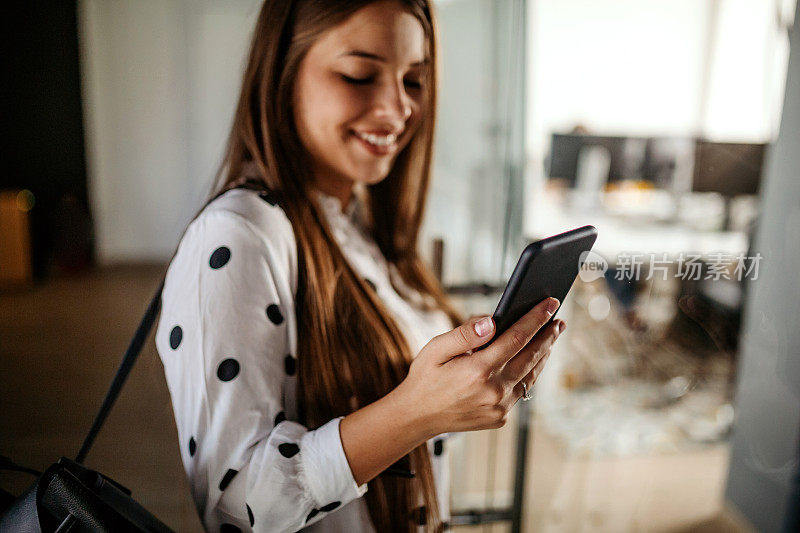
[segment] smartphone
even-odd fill
[[[554,297],[563,303],[574,281],[581,269],[587,252],[591,249],[597,237],[597,229],[589,224],[530,244],[524,249],[507,285],[493,314],[496,330],[493,340],[499,336],[543,299]],[[553,321],[558,311],[556,311],[544,327]]]

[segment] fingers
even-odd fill
[[[533,339],[527,344],[525,348],[510,360],[507,363],[502,371],[504,379],[514,382],[521,380],[550,350],[555,341],[566,326],[566,323],[562,320],[556,320],[535,335]]]
[[[481,353],[488,358],[487,363],[494,366],[503,366],[525,347],[543,325],[547,323],[561,303],[555,298],[545,298],[501,335],[486,349]]]
[[[548,349],[537,362],[535,365],[520,382],[516,384],[513,390],[515,395],[513,401],[514,403],[523,397],[524,391],[522,384],[524,382],[527,388],[528,394],[532,394],[535,383],[541,374],[550,355],[550,349]]]
[[[425,347],[423,351],[431,356],[434,361],[441,364],[458,355],[468,352],[485,344],[495,332],[495,324],[490,316],[473,318],[456,328],[433,338]]]

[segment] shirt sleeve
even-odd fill
[[[204,211],[189,227],[168,270],[162,301],[162,312],[156,339],[172,400],[182,457],[194,500],[205,527],[210,531],[295,531],[318,520],[365,493],[367,484],[357,485],[343,450],[339,429],[340,418],[336,418],[313,430],[286,418],[285,399],[287,381],[294,380],[297,366],[288,331],[294,327],[294,302],[286,296],[289,274],[274,254],[274,237],[237,213],[220,209]],[[265,205],[264,209],[277,210],[285,217],[279,207]]]

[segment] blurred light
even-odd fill
[[[728,403],[722,405],[717,409],[716,416],[716,420],[717,424],[721,427],[728,427],[733,423],[734,419],[734,409],[732,405]]]
[[[610,302],[607,296],[599,294],[592,297],[589,302],[587,307],[589,315],[593,320],[598,321],[606,319],[610,311]]]
[[[665,384],[664,389],[668,396],[673,399],[678,399],[688,392],[690,384],[689,380],[683,376],[676,376],[671,379]]]
[[[35,203],[35,197],[33,193],[29,190],[26,189],[19,192],[16,197],[16,204],[18,209],[23,212],[29,212],[33,207]]]

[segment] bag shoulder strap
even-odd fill
[[[161,306],[161,295],[164,285],[164,278],[152,298],[144,315],[128,347],[100,409],[96,416],[91,428],[84,441],[76,457],[75,462],[79,463],[83,462],[100,429],[107,417],[146,340]]]
[[[83,443],[76,457],[75,462],[82,463],[106,419],[124,384],[150,332],[161,307],[161,298],[166,276],[161,281],[146,310],[127,349],[120,365],[113,379],[105,398]],[[232,187],[225,188],[208,201],[206,205],[226,192],[234,188],[241,188],[259,191],[262,199],[274,205],[277,199],[273,192],[265,188],[264,183],[259,180],[243,179],[234,183]]]

